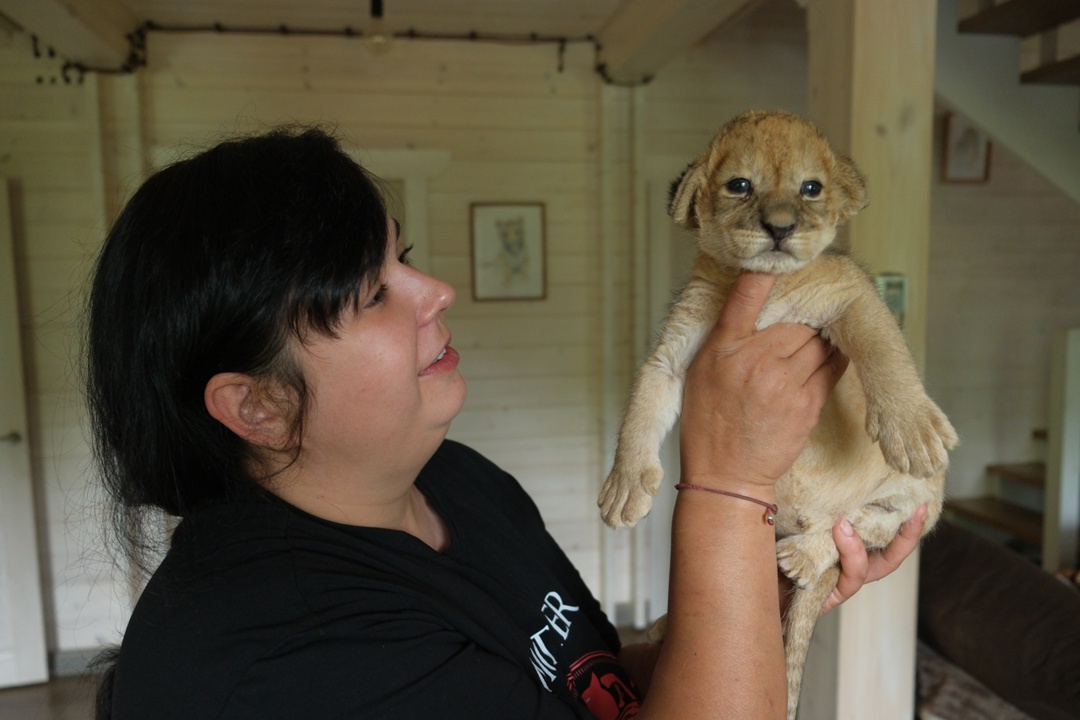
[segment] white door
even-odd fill
[[[20,337],[8,182],[0,178],[0,688],[46,681],[48,674],[31,475],[25,388]]]

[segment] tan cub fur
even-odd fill
[[[838,553],[830,532],[839,517],[848,518],[870,551],[885,547],[920,503],[928,503],[927,531],[939,519],[949,450],[957,445],[957,435],[944,414],[925,392],[902,333],[865,272],[848,256],[830,247],[838,226],[864,207],[868,198],[863,177],[851,161],[832,152],[824,136],[809,122],[791,114],[754,111],[738,116],[721,129],[702,156],[689,166],[675,189],[670,210],[675,222],[697,231],[698,252],[689,281],[670,311],[653,354],[638,372],[620,432],[615,463],[598,499],[604,520],[612,527],[632,525],[648,512],[663,475],[658,449],[680,411],[684,373],[714,322],[733,282],[743,270],[779,276],[757,321],[758,329],[780,322],[807,323],[848,356],[851,364],[829,399],[808,444],[788,473],[777,484],[777,550],[779,567],[797,584],[784,624],[788,685],[788,717],[794,718],[807,648],[821,607],[838,579]]]

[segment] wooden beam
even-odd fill
[[[925,359],[926,295],[930,217],[930,179],[932,172],[932,151],[936,16],[936,0],[906,0],[902,3],[888,3],[890,13],[878,8],[878,0],[812,0],[808,3],[810,116],[827,135],[833,147],[853,158],[868,180],[871,204],[846,227],[846,244],[872,273],[897,272],[907,276],[908,304],[903,328],[919,369]]]
[[[65,59],[95,68],[121,68],[129,56],[128,34],[136,30],[139,21],[117,0],[0,0],[0,13],[29,33],[33,33]]]
[[[598,35],[600,71],[609,81],[618,84],[635,85],[647,82],[672,58],[698,42],[726,23],[733,23],[760,4],[763,0],[667,0],[660,2],[653,0],[624,0]]]

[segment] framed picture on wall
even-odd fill
[[[478,301],[497,300],[538,300],[546,297],[546,276],[544,203],[473,203],[470,208],[471,222],[471,254],[473,299]]]
[[[989,179],[991,145],[988,135],[964,117],[952,112],[945,114],[942,168],[942,181],[954,183],[983,183]]]

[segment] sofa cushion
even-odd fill
[[[957,525],[944,521],[924,541],[920,558],[919,635],[922,640],[1007,701],[1039,720],[1077,720],[1080,716],[1080,594],[1022,556]]]

